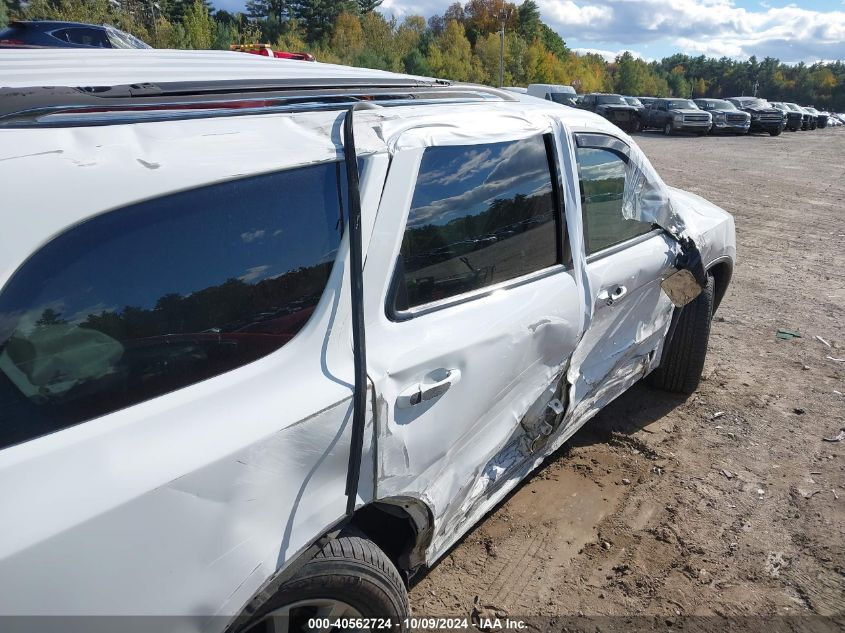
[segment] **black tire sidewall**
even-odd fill
[[[715,298],[715,279],[708,275],[708,283],[699,296],[681,310],[672,338],[664,348],[659,367],[649,375],[648,382],[654,387],[673,392],[689,394],[693,393],[699,384],[706,357]]]
[[[340,601],[354,608],[364,618],[390,619],[390,627],[382,629],[397,632],[406,631],[405,620],[410,614],[407,591],[395,566],[377,546],[365,538],[349,536],[339,538],[328,544],[261,606],[252,622],[282,607],[305,600],[328,599]],[[253,630],[262,631],[259,625]]]

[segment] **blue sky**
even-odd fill
[[[780,0],[537,0],[544,20],[561,35],[571,48],[581,51],[591,50],[611,57],[625,49],[647,59],[657,59],[676,52],[747,59],[750,55],[779,57],[783,62],[845,60],[845,0],[814,0],[799,2]],[[453,0],[384,0],[381,10],[383,14],[397,16],[442,14]],[[218,8],[241,10],[245,0],[212,0]]]

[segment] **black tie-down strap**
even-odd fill
[[[363,447],[364,430],[366,421],[367,387],[367,373],[363,299],[363,268],[361,207],[358,168],[353,126],[354,106],[346,112],[344,121],[343,142],[348,191],[348,224],[349,230],[352,336],[354,363],[353,411],[350,448],[346,485],[347,504],[346,509],[347,515],[351,515],[355,510]]]
[[[707,274],[701,257],[701,253],[695,243],[691,238],[685,237],[678,240],[682,252],[676,257],[675,267],[680,270],[686,269],[690,271],[699,285],[704,289],[707,285]]]

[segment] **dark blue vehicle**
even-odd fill
[[[12,21],[7,28],[0,30],[0,48],[37,47],[103,48],[143,49],[151,47],[132,35],[108,25],[95,25],[73,22],[45,21]]]

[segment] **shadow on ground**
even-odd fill
[[[605,443],[612,439],[615,432],[630,435],[658,421],[687,400],[688,396],[664,391],[652,388],[642,383],[638,383],[607,406],[573,436],[567,444],[573,446],[587,446],[600,443]],[[559,451],[548,458],[552,461],[560,456]],[[560,450],[567,450],[566,445]]]

